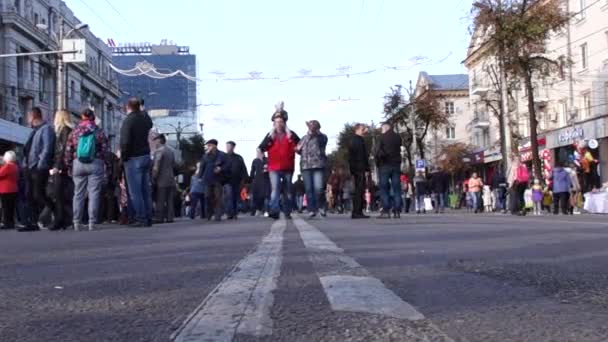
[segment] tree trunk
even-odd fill
[[[524,68],[524,75],[525,85],[528,95],[528,109],[529,113],[530,133],[531,146],[533,159],[532,161],[533,165],[533,172],[535,177],[540,179],[542,176],[541,167],[541,163],[539,151],[538,140],[538,132],[537,134],[538,122],[536,116],[536,111],[534,95],[534,91],[532,81],[532,73],[529,66],[527,64]]]

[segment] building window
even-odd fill
[[[75,83],[72,79],[72,81],[70,81],[70,87],[69,91],[70,91],[69,97],[72,99],[76,98],[75,97],[75,92],[76,94],[75,87]]]
[[[445,102],[445,112],[447,115],[451,115],[454,114],[454,103],[452,102]]]
[[[455,139],[455,127],[453,126],[449,126],[447,127],[446,128],[446,138],[451,140]]]
[[[36,12],[36,14],[34,14],[34,22],[35,24],[39,24],[39,16]]]
[[[36,62],[32,59],[30,59],[30,78],[32,82],[35,80],[35,72]]]
[[[14,4],[15,10],[18,14],[21,14],[21,0],[15,0]]]
[[[604,87],[604,95],[605,113],[603,114],[608,114],[608,82],[605,82]]]
[[[588,67],[588,47],[587,43],[585,43],[581,45],[581,65],[583,70],[586,70]]]
[[[562,100],[561,102],[560,100],[561,113],[562,111],[563,124],[565,125],[569,124],[570,120],[570,116],[568,110],[568,105],[566,100]]]
[[[586,92],[582,94],[582,103],[581,108],[582,106],[583,115],[582,119],[585,119],[591,117],[591,92]]]
[[[582,20],[586,18],[587,2],[586,0],[580,0],[580,6],[579,19]]]

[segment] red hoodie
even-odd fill
[[[266,136],[258,148],[264,152],[268,152],[268,171],[284,171],[293,172],[295,168],[295,156],[297,144],[299,143],[300,139],[294,132],[290,132],[290,135],[286,134],[279,137],[272,137],[270,133]]]
[[[18,182],[19,172],[18,167],[14,162],[10,162],[0,166],[0,194],[9,194],[18,192]]]

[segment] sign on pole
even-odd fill
[[[62,50],[65,51],[75,51],[75,52],[63,54],[63,63],[87,63],[86,56],[86,39],[64,39],[62,42]]]
[[[426,169],[426,161],[424,160],[416,160],[416,171],[425,171]]]

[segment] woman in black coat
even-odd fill
[[[258,212],[265,212],[265,204],[270,195],[270,182],[268,170],[267,160],[262,152],[258,151],[257,158],[252,163],[250,174],[251,186],[252,210],[252,217]]]

